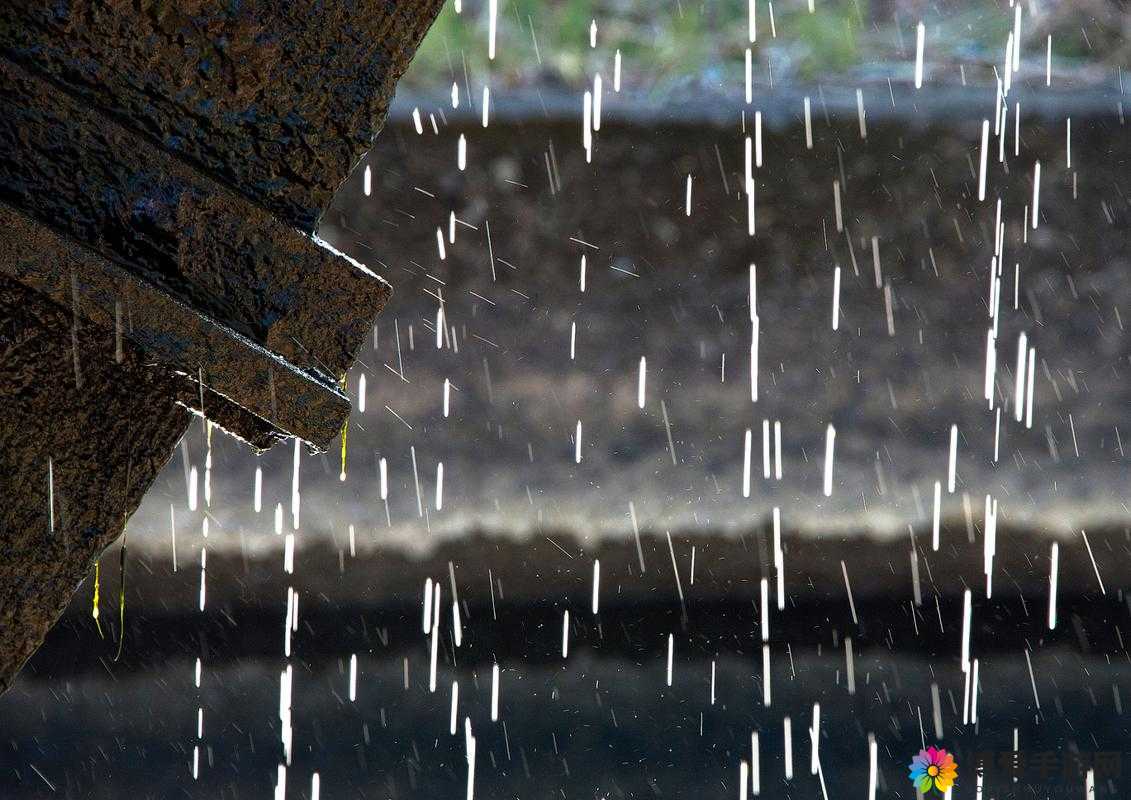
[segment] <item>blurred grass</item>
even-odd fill
[[[846,10],[821,6],[817,13],[798,15],[791,21],[791,31],[805,46],[805,55],[799,65],[800,75],[809,80],[816,80],[831,72],[842,71],[860,62],[861,54],[856,28],[857,18]]]
[[[421,47],[406,78],[407,85],[437,87],[468,78],[503,86],[554,84],[580,91],[598,71],[610,79],[615,49],[621,50],[624,81],[644,90],[673,81],[742,84],[745,48],[752,47],[758,79],[821,81],[848,80],[870,65],[906,64],[914,58],[915,26],[920,19],[927,23],[927,56],[931,63],[989,67],[1003,60],[1006,40],[1013,26],[1012,9],[991,0],[974,0],[946,9],[906,0],[816,0],[812,15],[805,0],[785,0],[772,7],[777,37],[771,34],[769,2],[757,1],[757,43],[747,42],[747,0],[648,2],[629,0],[499,0],[496,60],[487,59],[488,0],[464,0],[460,15],[449,0]],[[1127,60],[1131,22],[1122,12],[1119,0],[1035,0],[1025,6],[1022,24],[1024,58],[1043,62],[1045,37],[1051,33],[1057,66],[1120,64]],[[598,26],[597,48],[589,47],[589,28],[595,18]]]

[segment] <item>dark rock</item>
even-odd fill
[[[340,431],[350,408],[340,383],[391,289],[373,273],[321,243],[314,234],[323,208],[380,131],[396,84],[441,6],[440,0],[252,2],[86,2],[39,4],[18,0],[0,9],[0,223],[6,231],[0,247],[0,516],[0,688],[4,688],[39,644],[103,549],[116,538],[197,411],[259,449],[292,434],[324,449]]]

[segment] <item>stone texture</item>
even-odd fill
[[[73,326],[74,316],[48,299],[20,285],[0,277],[0,358],[4,379],[0,384],[0,405],[4,410],[0,433],[0,494],[5,500],[0,517],[0,687],[6,689],[20,666],[35,650],[103,549],[116,539],[187,426],[191,414],[173,401],[177,379],[129,354],[116,364],[113,340],[94,326]],[[54,487],[53,523],[49,500],[49,461]]]
[[[230,432],[260,448],[269,447],[284,431],[323,446],[337,436],[350,403],[337,387],[315,370],[300,367],[225,326],[223,318],[204,316],[159,291],[115,263],[0,204],[0,227],[9,234],[0,241],[0,275],[6,274],[70,310],[105,340],[132,345],[138,352],[187,377],[185,402],[200,412],[200,380],[205,388],[205,414]],[[245,411],[243,418],[230,414],[235,408]],[[372,312],[361,312],[367,327]]]
[[[382,127],[396,84],[442,5],[442,0],[247,0],[238,3],[213,0],[79,1],[44,4],[35,0],[12,0],[0,5],[0,50],[10,59],[46,74],[83,102],[120,118],[167,150],[188,159],[305,231],[311,232],[331,196]]]
[[[293,434],[322,449],[338,435],[350,409],[339,385],[391,288],[374,273],[322,244],[314,234],[323,208],[381,129],[397,82],[442,4],[439,0],[353,0],[124,2],[120,0],[41,3],[13,0],[0,9],[0,228],[0,485],[0,690],[5,689],[43,638],[104,548],[117,538],[196,411],[260,449]],[[104,593],[103,610],[113,613],[114,602]]]
[[[0,141],[19,144],[0,151],[0,198],[45,227],[102,255],[107,263],[124,265],[161,299],[171,298],[273,352],[310,374],[332,393],[369,328],[369,322],[390,295],[388,285],[362,267],[337,256],[244,197],[167,154],[144,139],[17,66],[0,62],[0,102],[9,111],[0,118]],[[286,432],[296,434],[323,446],[344,421],[341,403],[328,435],[314,435],[263,414]],[[216,362],[170,358],[168,352],[159,356],[191,374]],[[229,383],[214,388],[260,414],[264,412]]]

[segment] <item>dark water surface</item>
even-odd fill
[[[348,702],[348,657],[309,668],[297,661],[294,690],[295,748],[289,779],[292,797],[307,797],[311,772],[320,772],[323,797],[462,797],[467,783],[463,720],[469,715],[478,743],[476,797],[683,797],[694,791],[737,798],[738,760],[751,758],[751,732],[759,732],[763,797],[820,797],[819,783],[810,773],[812,703],[821,703],[820,757],[829,797],[866,797],[869,731],[877,734],[883,797],[913,797],[904,767],[923,744],[935,742],[931,685],[939,685],[944,745],[960,755],[957,797],[974,797],[974,762],[990,758],[986,789],[996,797],[1083,797],[1083,777],[1073,756],[1107,765],[1096,796],[1125,797],[1127,761],[1124,698],[1131,687],[1131,666],[1062,649],[1047,650],[1033,657],[1042,706],[1036,713],[1026,662],[1011,655],[983,658],[977,726],[961,726],[962,686],[951,666],[876,650],[856,656],[856,695],[847,691],[844,659],[829,642],[821,655],[809,647],[771,660],[772,706],[763,708],[760,656],[721,655],[715,663],[715,704],[711,704],[711,660],[677,650],[672,687],[667,686],[663,655],[642,662],[581,652],[558,664],[502,664],[499,722],[490,722],[490,668],[441,669],[436,693],[430,693],[424,647],[409,661],[407,690],[402,659],[360,658],[356,703]],[[279,758],[278,681],[282,658],[206,667],[200,691],[193,686],[193,661],[178,658],[151,673],[109,678],[92,674],[54,683],[23,682],[5,699],[5,794],[14,797],[266,797],[273,790]],[[199,782],[190,780],[197,705],[207,708],[204,728],[208,751]],[[792,718],[793,781],[784,778],[783,718]],[[1017,784],[997,760],[1011,755],[1016,729],[1023,761]],[[456,737],[449,734],[451,681],[459,680],[459,723]]]
[[[984,798],[1085,797],[1082,765],[1094,768],[1096,798],[1127,797],[1128,595],[1128,355],[1128,135],[1112,108],[1073,118],[1073,168],[1066,168],[1064,119],[1024,118],[1020,156],[992,166],[988,201],[976,201],[981,109],[925,126],[914,116],[875,122],[862,141],[855,118],[826,119],[815,104],[812,153],[799,122],[766,131],[756,190],[757,236],[747,236],[740,127],[606,125],[586,165],[577,124],[441,127],[439,136],[392,125],[370,156],[374,196],[363,197],[359,171],[324,219],[323,236],[388,278],[397,292],[347,384],[356,400],[364,372],[367,404],[350,421],[345,482],[338,452],[300,458],[301,515],[294,574],[286,574],[272,513],[278,503],[290,533],[293,451],[284,446],[258,459],[217,432],[212,440],[211,506],[186,510],[186,474],[205,474],[205,437],[195,427],[129,527],[126,643],[117,663],[117,554],[102,562],[102,641],[92,627],[90,583],[0,707],[0,797],[271,797],[282,753],[279,705],[288,586],[300,592],[292,655],[294,747],[286,797],[310,797],[311,772],[319,772],[323,798],[465,797],[468,767],[464,716],[476,737],[476,798],[738,797],[739,760],[751,760],[751,732],[759,733],[761,797],[823,797],[809,760],[813,703],[820,703],[819,759],[829,799],[868,797],[868,734],[876,738],[880,797],[913,797],[905,766],[925,742],[958,751],[959,781],[952,797],[976,798],[976,764],[986,764]],[[993,459],[995,419],[982,394],[995,205],[1002,196],[1006,259],[994,405],[1003,408],[999,456]],[[764,706],[761,579],[776,599],[771,510],[781,509],[786,605],[769,613],[771,704]],[[1037,350],[1033,428],[1014,422],[1014,354],[1021,331]],[[429,641],[420,628],[423,584],[429,576],[444,588],[436,693],[429,692]],[[963,723],[962,608],[965,589],[972,595],[971,657],[978,659],[977,723]],[[759,400],[750,402],[749,263],[758,264]],[[766,480],[761,472],[762,420],[781,421],[783,478]],[[985,598],[986,495],[999,502],[992,599]],[[1035,160],[1043,162],[1040,227],[1023,229]],[[1059,543],[1058,622],[1047,630],[1051,544]],[[826,425],[838,429],[832,496],[821,482]],[[955,493],[945,491],[950,425],[960,429]],[[933,482],[943,481],[941,548],[931,548]],[[742,496],[744,430],[753,440],[752,496]],[[590,613],[593,558],[602,559],[601,613]],[[783,719],[791,717],[794,779],[785,781]],[[830,328],[834,268],[842,274],[840,329]],[[490,721],[492,664],[501,666],[499,722]],[[459,591],[463,644],[455,648],[451,584]],[[638,362],[648,359],[646,407],[637,408]],[[845,232],[836,231],[832,181],[841,183]],[[263,468],[263,512],[251,508],[255,466]],[[437,351],[434,328],[442,295],[448,336]],[[452,680],[459,680],[457,735],[449,734]],[[468,138],[468,170],[454,166],[459,133]],[[357,700],[348,700],[350,656],[358,653]],[[207,547],[207,604],[199,611],[202,548]],[[169,507],[176,515],[178,570],[173,572]],[[570,611],[570,654],[560,656],[564,612]],[[388,505],[380,497],[379,460],[388,466]],[[443,380],[452,382],[451,415],[442,415]],[[683,209],[687,175],[694,175],[692,215]],[[579,291],[580,256],[587,256],[587,291]],[[459,218],[455,244],[446,241],[451,211]],[[443,503],[436,496],[438,462],[444,463]],[[192,779],[193,747],[201,747],[199,779]],[[667,686],[668,635],[673,643],[672,686]],[[1020,767],[1004,771],[1017,740]],[[643,538],[638,553],[628,504]],[[877,289],[871,237],[881,258]],[[581,463],[573,436],[582,421]]]

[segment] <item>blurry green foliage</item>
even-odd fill
[[[449,0],[421,47],[406,78],[408,85],[442,85],[454,79],[463,84],[464,61],[473,82],[489,78],[493,85],[559,83],[576,90],[586,86],[598,70],[610,77],[614,49],[621,49],[626,79],[645,87],[672,80],[697,79],[741,85],[747,39],[748,0],[499,0],[496,60],[487,59],[488,0],[464,0],[462,14],[455,13],[453,0]],[[757,0],[756,74],[763,76],[770,70],[775,79],[830,80],[867,64],[907,63],[913,56],[915,23],[924,18],[928,27],[929,61],[987,67],[1001,61],[1012,24],[1011,10],[993,0],[967,0],[942,8],[905,0],[815,0],[812,15],[805,0],[779,0],[774,7],[777,38],[771,36],[769,3]],[[1043,56],[1045,36],[1052,32],[1054,56],[1096,63],[1120,63],[1127,58],[1127,38],[1131,25],[1119,12],[1119,0],[1073,0],[1059,3],[1031,0],[1023,16],[1024,55],[1033,60]],[[597,19],[598,46],[589,47],[589,27]]]

